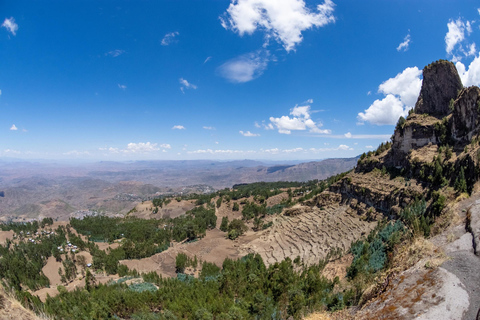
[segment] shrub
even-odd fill
[[[220,230],[224,232],[227,232],[228,230],[228,226],[229,222],[228,217],[227,218],[226,216],[222,218],[222,221],[220,226]]]

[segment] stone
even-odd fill
[[[423,81],[420,94],[415,106],[415,111],[417,114],[421,114],[425,113],[441,117],[448,115],[451,111],[449,107],[451,99],[456,99],[459,92],[463,87],[462,83],[455,66],[453,63],[445,60],[439,60],[431,64],[430,64],[423,69]]]

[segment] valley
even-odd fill
[[[0,273],[8,289],[31,310],[54,318],[187,319],[399,319],[475,319],[480,305],[478,285],[480,221],[480,88],[463,86],[453,63],[441,59],[424,67],[422,88],[416,106],[406,118],[400,118],[391,140],[353,160],[335,161],[336,174],[314,179],[292,178],[296,171],[303,178],[305,166],[301,164],[272,169],[255,166],[244,169],[223,168],[220,172],[231,180],[230,170],[242,175],[254,171],[259,173],[226,188],[222,179],[210,184],[204,174],[215,175],[204,167],[186,190],[184,177],[178,180],[178,185],[147,185],[145,180],[125,182],[126,172],[95,173],[99,180],[88,178],[65,178],[72,187],[64,188],[45,178],[37,178],[37,187],[11,177],[1,200],[22,210],[33,206],[47,212],[80,207],[81,199],[87,204],[81,210],[99,210],[92,214],[70,215],[65,213],[56,221],[47,215],[39,220],[27,221],[27,210],[15,220],[15,212],[7,213],[1,226]],[[55,194],[55,199],[40,201],[39,185]],[[285,174],[285,181],[269,182],[263,174]],[[29,189],[35,201],[28,204],[21,198]],[[321,162],[307,166],[321,173]],[[343,172],[338,163],[350,164]],[[258,178],[264,182],[249,182]]]

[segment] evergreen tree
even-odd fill
[[[467,192],[467,186],[465,178],[464,169],[462,166],[459,174],[455,182],[454,187],[455,190],[460,193],[464,193]]]

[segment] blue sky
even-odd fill
[[[476,1],[315,1],[311,0],[157,1],[0,1],[0,115],[0,158],[116,160],[167,159],[239,159],[304,160],[354,156],[375,148],[392,135],[396,120],[414,106],[421,84],[421,69],[438,58],[454,61],[465,85],[480,85],[480,4]]]

